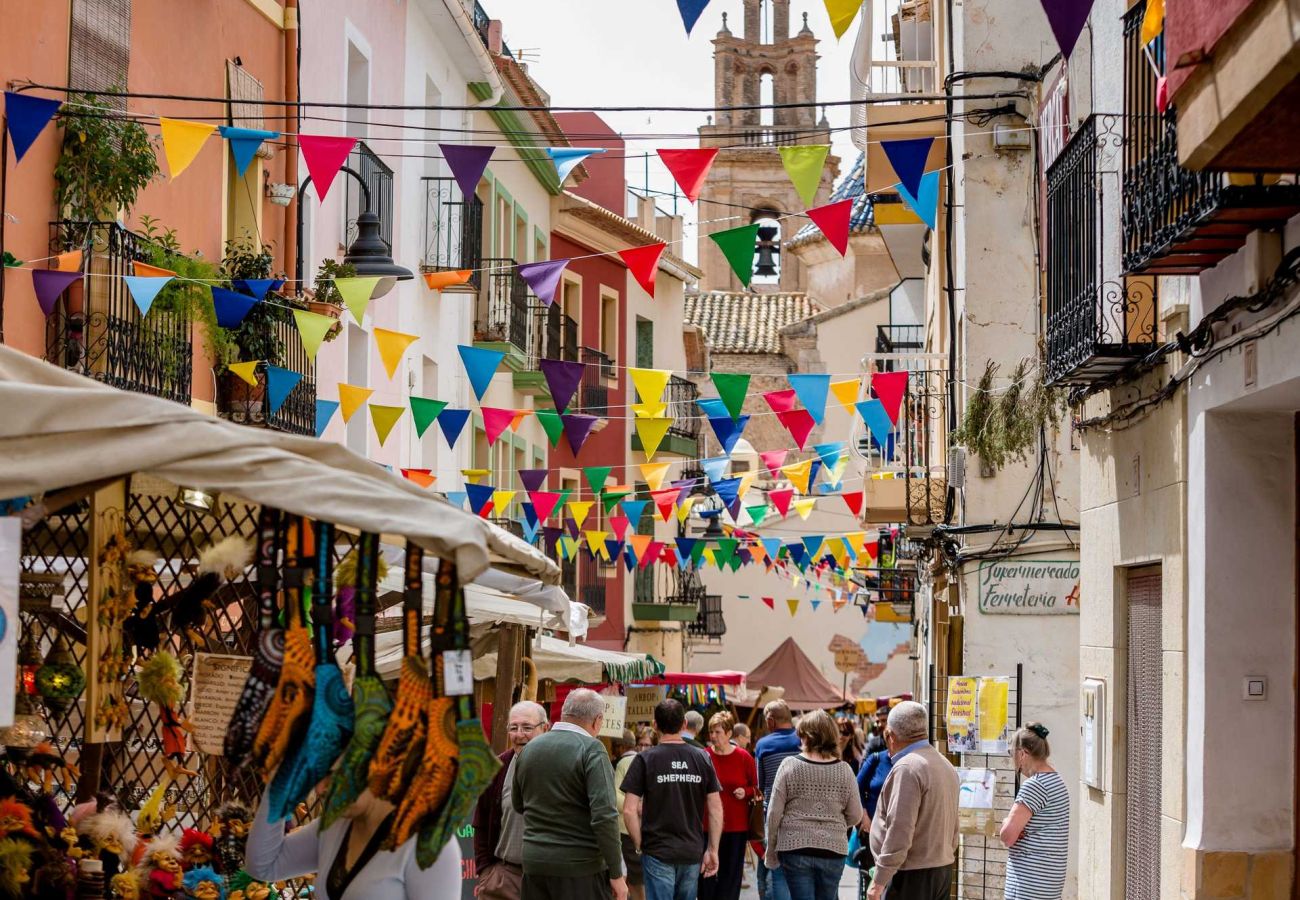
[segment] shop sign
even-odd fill
[[[1080,599],[1079,582],[1080,562],[1076,560],[1007,559],[981,562],[978,571],[979,611],[988,614],[1037,615],[1078,615]]]
[[[837,671],[846,674],[852,673],[856,670],[862,654],[859,648],[854,648],[850,649],[838,649],[834,651],[834,665]]]
[[[654,710],[657,704],[664,699],[666,688],[654,686],[644,686],[642,687],[631,687],[626,690],[626,714],[625,721],[634,725],[642,723],[654,723]]]
[[[624,733],[627,708],[627,698],[621,695],[608,695],[601,695],[605,703],[605,709],[602,727],[598,737],[621,738]]]

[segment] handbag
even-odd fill
[[[756,796],[751,798],[748,817],[748,840],[762,842],[766,841],[765,826],[765,815],[764,802],[762,798]]]

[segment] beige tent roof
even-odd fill
[[[748,673],[746,683],[751,690],[769,687],[780,687],[784,689],[782,697],[792,709],[800,710],[838,707],[847,701],[843,692],[825,678],[792,637],[787,637],[771,654]]]
[[[559,583],[559,568],[535,548],[337,444],[234,424],[164,399],[118,390],[0,345],[0,498],[31,496],[141,472],[180,485],[231,494],[251,502],[365,531],[408,537],[440,557],[454,560],[466,580],[487,570],[492,557],[549,584]]]
[[[584,644],[570,644],[564,639],[542,635],[533,641],[530,656],[536,666],[539,679],[586,684],[599,684],[609,682],[632,682],[640,678],[651,677],[664,671],[663,664],[648,655],[642,656],[598,648]],[[497,633],[489,632],[474,642],[474,680],[486,680],[495,677],[497,666]]]

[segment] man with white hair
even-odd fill
[[[624,877],[618,811],[610,759],[597,737],[603,724],[605,701],[599,694],[585,688],[570,692],[563,705],[561,719],[548,732],[529,742],[516,760],[511,781],[511,805],[525,818],[522,845],[522,897],[532,900],[627,900],[627,885]]]
[[[511,792],[513,769],[519,754],[532,739],[546,732],[548,725],[546,710],[539,704],[531,701],[521,701],[510,709],[507,724],[508,749],[499,756],[502,767],[478,801],[473,821],[474,833],[474,852],[478,882],[477,896],[486,900],[520,900],[522,893],[522,847],[524,824],[522,816],[515,812],[511,804]]]
[[[957,847],[960,780],[955,768],[928,741],[928,713],[922,704],[904,700],[889,711],[885,735],[892,766],[881,791],[871,828],[870,845],[876,865],[867,900],[880,900],[888,891],[888,900],[944,900],[948,897]]]
[[[687,710],[685,714],[685,723],[680,735],[686,743],[702,750],[706,749],[704,744],[699,739],[700,734],[704,731],[704,719],[701,713],[695,710]]]

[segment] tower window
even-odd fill
[[[756,214],[753,220],[759,227],[756,242],[754,276],[751,283],[764,284],[776,284],[780,282],[781,264],[781,227],[776,213],[769,209]]]
[[[773,73],[769,71],[765,71],[760,74],[760,103],[762,107],[760,111],[760,125],[764,127],[773,127],[775,110],[771,107],[775,102],[775,79]]]

